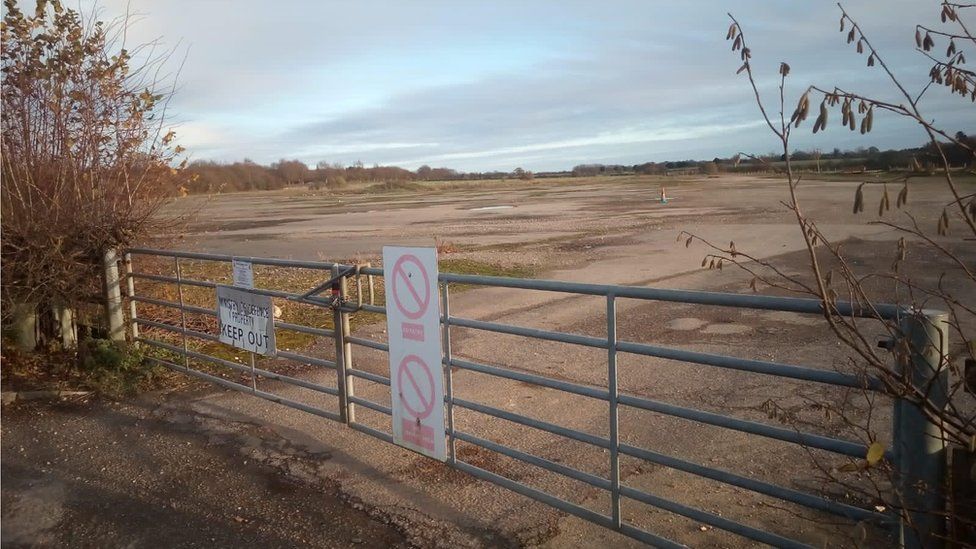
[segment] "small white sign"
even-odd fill
[[[250,289],[254,287],[253,272],[252,263],[248,261],[232,258],[233,268],[233,286],[240,288],[246,288]]]
[[[237,348],[263,355],[272,356],[276,355],[273,302],[271,297],[252,293],[248,291],[227,286],[216,286],[216,296],[218,305],[219,341]]]
[[[395,443],[441,461],[447,460],[445,434],[443,377],[438,290],[438,272],[436,248],[423,248],[383,247],[383,258],[387,309],[393,430]]]

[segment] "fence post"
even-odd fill
[[[106,321],[108,330],[108,339],[115,341],[125,341],[125,324],[120,285],[120,280],[116,250],[110,249],[105,251],[103,258]]]
[[[621,525],[620,498],[619,433],[617,370],[617,335],[615,294],[609,293],[606,301],[608,365],[609,423],[610,447],[611,517],[613,528],[619,530]]]
[[[134,346],[138,346],[139,330],[137,319],[137,305],[135,299],[135,292],[132,261],[132,257],[130,253],[124,253],[124,262],[127,293],[129,304],[129,334]]]
[[[946,530],[945,500],[946,441],[943,429],[928,418],[920,407],[908,401],[896,402],[895,413],[894,449],[898,463],[898,486],[903,506],[900,530],[900,546],[910,549],[918,549],[942,545]],[[941,409],[946,406],[948,390],[948,323],[946,313],[926,310],[909,316],[901,321],[901,329],[906,345],[902,346],[905,355],[899,358],[899,365],[905,378],[924,393],[930,403]]]
[[[446,376],[446,383],[448,422],[449,450],[449,462],[453,464],[457,462],[456,455],[456,440],[454,424],[454,408],[452,358],[452,349],[450,323],[450,301],[449,282],[444,282],[442,286],[443,330],[443,336],[442,340],[444,359],[444,365]]]
[[[333,321],[337,378],[337,387],[339,395],[339,411],[340,419],[344,424],[355,423],[355,411],[354,404],[350,402],[350,397],[354,396],[353,378],[348,371],[352,369],[349,315],[341,306],[347,294],[347,277],[342,275],[332,287],[332,295],[339,298],[338,304],[333,310]],[[338,276],[340,269],[339,265],[334,265],[332,271],[333,277]]]

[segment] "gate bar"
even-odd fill
[[[823,315],[822,302],[818,299],[741,294],[731,294],[716,292],[580,283],[551,280],[523,279],[493,276],[440,273],[439,281],[510,288],[605,296],[612,291],[618,298],[626,298],[781,311]],[[898,319],[906,313],[901,306],[889,304],[876,304],[869,307],[854,302],[838,301],[833,304],[840,315],[869,318]],[[330,270],[336,265],[349,267],[340,263],[247,257],[236,257],[254,264],[290,267]],[[181,252],[144,248],[130,248],[129,253],[229,262],[236,256],[193,252]],[[383,276],[383,270],[379,268],[360,268],[362,274]]]

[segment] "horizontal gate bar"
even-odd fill
[[[391,444],[394,444],[394,440],[392,434],[378,430],[358,422],[349,422],[349,427],[353,429],[367,434]]]
[[[351,395],[347,397],[350,402],[361,405],[365,407],[384,414],[387,415],[392,415],[392,409],[381,404],[356,396]]]
[[[350,375],[384,385],[390,386],[390,382],[389,378],[376,374],[357,369],[351,369],[347,370]]]
[[[717,469],[711,468],[660,453],[626,444],[618,446],[621,453],[692,474],[704,477],[804,506],[825,511],[859,521],[870,521],[876,523],[883,523],[897,519],[884,514],[830,500],[825,498]]]
[[[863,444],[851,442],[774,426],[757,422],[729,417],[714,413],[669,404],[644,398],[621,394],[617,400],[622,404],[681,418],[767,437],[797,444],[803,446],[821,449],[858,458],[864,458],[868,448]]]
[[[130,248],[125,252],[133,254],[183,258],[213,261],[230,262],[234,259],[246,261],[261,265],[302,268],[324,270],[330,270],[339,263],[329,262],[294,260],[284,259],[235,256],[223,254],[215,254],[195,252],[188,252],[142,248]]]
[[[165,275],[150,274],[146,273],[134,272],[128,275],[134,278],[148,280],[158,282],[210,288],[216,288],[218,284],[207,281],[200,281],[191,279],[183,278],[182,279]]]
[[[606,338],[602,338],[561,332],[556,332],[538,329],[456,317],[452,315],[449,321],[452,327],[461,327],[521,336],[537,339],[559,342],[604,349],[608,347]]]
[[[536,456],[510,447],[504,446],[493,441],[455,430],[454,436],[458,439],[530,464],[571,478],[608,491],[610,487],[610,481],[601,477]]]
[[[218,342],[219,340],[218,336],[203,332],[187,329],[185,330],[177,326],[165,323],[153,321],[142,318],[133,319],[138,325],[149,326],[180,334],[189,336],[208,341]]]
[[[137,296],[133,296],[131,299],[138,302],[180,309],[190,313],[217,317],[216,310],[185,304],[181,307],[179,303],[169,301]],[[334,330],[318,328],[278,321],[275,321],[275,328],[280,329],[293,331],[326,337],[334,337]]]
[[[479,372],[500,377],[556,389],[571,393],[605,401],[609,399],[609,391],[572,383],[556,380],[540,376],[468,361],[452,358],[449,365],[457,368]]]
[[[866,378],[834,371],[822,370],[780,363],[690,351],[638,343],[618,341],[616,350],[628,353],[668,359],[796,379],[857,388],[882,389],[884,385],[877,378]],[[523,327],[451,316],[451,325],[513,335],[603,349],[608,347],[607,340],[603,338]]]
[[[331,395],[338,396],[338,389],[316,384],[297,378],[258,368],[254,368],[254,373],[263,377]],[[253,372],[250,367],[220,358],[193,351],[187,350],[186,355],[193,358],[206,361],[239,371],[246,374]],[[137,341],[183,355],[183,348],[173,345],[147,338],[138,338]]]
[[[306,364],[319,366],[331,369],[336,369],[337,367],[335,361],[329,361],[331,360],[317,358],[281,350],[277,350],[276,355],[278,357],[304,363]]]
[[[221,285],[213,282],[199,280],[188,278],[178,278],[164,275],[160,275],[137,272],[134,272],[129,275],[134,278],[172,284],[178,284],[208,288],[215,288]],[[260,288],[248,288],[247,292],[255,294],[281,298],[293,301],[297,300],[303,296],[298,293]]]
[[[717,515],[706,511],[694,508],[641,491],[625,485],[621,484],[620,489],[621,495],[673,513],[679,514],[697,521],[779,548],[808,549],[810,546],[782,536],[755,528]]]
[[[307,326],[278,321],[276,320],[274,325],[276,329],[281,329],[325,337],[334,337],[335,333],[334,330],[319,328],[315,328]]]
[[[544,421],[502,410],[489,406],[469,401],[455,397],[453,401],[454,405],[530,427],[538,429],[578,441],[604,448],[609,448],[610,444],[608,439],[587,433],[557,425]]]
[[[382,351],[388,352],[389,348],[388,344],[367,339],[351,336],[345,339],[353,344]]]
[[[824,370],[759,360],[741,358],[644,344],[619,341],[616,347],[618,351],[641,355],[738,370],[835,385],[878,390],[883,388],[881,381],[876,378],[864,377],[828,370]]]
[[[612,521],[609,517],[567,501],[537,489],[530,487],[463,461],[458,460],[455,465],[456,468],[474,476],[501,486],[522,495],[546,504],[568,513],[605,527],[613,529]],[[683,548],[684,546],[657,535],[642,531],[646,537],[642,540],[655,546],[665,548]]]
[[[177,302],[140,296],[130,296],[130,299],[137,302],[178,309],[182,309],[191,313],[216,317],[217,315],[216,311],[212,309],[194,306],[186,304],[182,306]]]
[[[147,357],[148,359],[158,363],[176,371],[200,378],[224,387],[230,389],[254,395],[267,400],[335,421],[339,421],[339,416],[335,413],[319,409],[311,406],[269,393],[259,390],[192,369],[186,369],[183,367],[155,357]]]
[[[187,329],[185,330],[173,325],[148,320],[141,318],[134,319],[137,324],[155,327],[181,334],[213,342],[219,342],[219,337],[211,334]],[[307,356],[282,350],[278,350],[276,354],[277,357],[291,360],[311,365],[315,365],[331,369],[335,369],[336,365],[334,361]],[[200,356],[210,356],[201,354]]]
[[[613,295],[619,298],[625,298],[780,311],[823,315],[822,304],[818,299],[686,290],[566,282],[562,281],[513,278],[494,276],[440,273],[438,281],[509,288],[604,296]],[[902,308],[893,304],[878,304],[866,306],[850,302],[838,301],[833,304],[841,315],[873,318],[896,319],[904,314]],[[140,248],[131,248],[127,253],[229,262],[236,258],[230,255],[185,252]],[[237,257],[255,264],[327,270],[336,265],[344,269],[350,266],[335,263],[247,257]],[[360,274],[383,276],[383,269],[360,267]]]

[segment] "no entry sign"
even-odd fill
[[[439,309],[437,297],[437,267],[436,248],[383,247],[383,256],[389,342],[391,393],[394,441],[400,445],[442,461],[447,459],[445,438],[443,378],[441,362],[441,341],[439,327]]]

